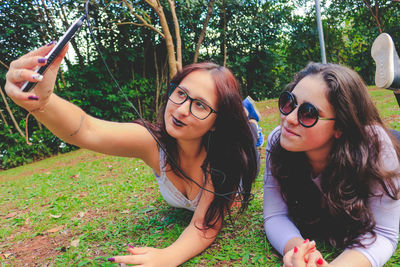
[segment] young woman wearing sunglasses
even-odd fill
[[[397,247],[399,227],[400,208],[399,191],[400,182],[399,163],[399,147],[382,122],[362,80],[354,71],[340,65],[310,63],[307,67],[298,73],[279,98],[279,107],[281,114],[281,123],[268,137],[264,186],[264,225],[267,236],[272,245],[284,256],[283,260],[286,267],[295,266],[382,266],[391,256]],[[335,247],[345,250],[330,263],[324,260],[313,240],[325,240]]]
[[[242,201],[241,210],[246,209],[252,185],[258,172],[257,155],[254,136],[244,111],[237,81],[228,69],[212,63],[202,63],[186,66],[172,79],[170,91],[166,94],[158,121],[154,124],[146,123],[159,141],[159,145],[142,122],[130,123],[119,123],[101,120],[88,115],[78,107],[57,96],[53,92],[57,72],[65,51],[53,64],[43,77],[37,75],[33,70],[47,62],[42,58],[52,49],[51,45],[32,52],[11,63],[5,88],[8,95],[19,105],[29,111],[41,122],[56,135],[65,141],[77,146],[112,155],[140,158],[153,169],[162,195],[171,206],[188,209],[194,212],[190,224],[173,244],[161,249],[146,247],[127,247],[131,255],[111,257],[109,261],[146,266],[177,266],[205,250],[215,239],[234,201]],[[31,93],[24,93],[19,89],[25,81],[40,81]]]

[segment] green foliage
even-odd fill
[[[49,131],[45,129],[35,131],[29,136],[29,140],[33,145],[27,145],[25,138],[18,133],[9,133],[9,127],[5,126],[2,130],[0,127],[0,135],[1,139],[0,144],[0,170],[2,170],[11,168],[45,158],[58,153],[62,153],[70,151],[74,149],[74,146],[66,144],[56,137]]]
[[[227,27],[226,36],[227,66],[231,68],[241,85],[243,97],[249,95],[256,99],[263,99],[267,97],[276,97],[282,89],[283,85],[289,81],[287,73],[282,71],[282,65],[285,61],[280,50],[280,45],[283,39],[283,28],[287,26],[293,6],[290,2],[286,1],[242,1],[232,0],[230,1],[225,1],[225,7],[220,3],[216,3],[215,12],[218,12],[214,18],[210,21],[210,29],[208,35],[204,43],[208,53],[200,56],[200,60],[210,60],[215,61],[221,65],[223,61],[222,48],[224,41],[223,20],[223,11],[226,11]]]
[[[225,0],[215,2],[205,37],[200,50],[199,61],[213,61],[222,65],[225,58],[227,67],[231,68],[240,83],[243,97],[249,95],[257,100],[277,97],[296,72],[303,68],[310,61],[320,61],[320,52],[314,3],[303,0],[290,1],[278,0]],[[140,23],[124,4],[111,1],[91,1],[90,16],[95,38],[106,61],[125,94],[142,116],[150,120],[156,119],[161,94],[165,94],[168,83],[167,53],[164,40],[150,28],[121,23],[128,22]],[[322,20],[328,62],[344,64],[356,70],[368,84],[373,84],[375,67],[369,49],[379,32],[378,24],[383,31],[390,33],[397,44],[400,39],[400,4],[393,1],[371,1],[371,11],[362,0],[345,0],[341,1],[321,1]],[[89,114],[107,120],[127,122],[139,117],[116,86],[106,70],[85,26],[74,38],[76,45],[70,44],[70,53],[63,66],[63,79],[59,76],[55,93],[79,106]],[[0,37],[0,60],[7,65],[16,58],[52,40],[57,40],[69,24],[82,14],[84,1],[17,1],[0,2],[0,26],[3,30]],[[27,148],[21,138],[4,128],[0,130],[0,164],[4,169],[31,161],[65,150],[74,149],[68,145],[61,149],[59,141],[43,130],[35,123],[30,123],[29,131],[39,144]],[[195,49],[207,11],[209,0],[176,0],[176,10],[179,22],[182,42],[183,65],[192,63]],[[134,11],[161,30],[160,21],[155,11],[144,1],[130,1]],[[174,42],[176,37],[168,1],[163,0],[162,3]],[[26,112],[9,101],[10,107],[17,121],[23,125]],[[4,88],[6,68],[0,65],[0,86]],[[379,24],[370,13],[377,10]],[[6,117],[12,131],[16,133],[10,118]],[[226,47],[226,59],[223,53]],[[2,103],[0,109],[5,110]]]
[[[31,7],[34,5],[32,0],[16,0],[14,1],[3,1],[0,5],[0,26],[1,30],[0,47],[0,60],[8,64],[14,59],[28,52],[33,47],[37,46],[41,40],[40,37],[42,31],[40,23],[37,19],[32,20],[33,17],[38,17],[37,11]]]

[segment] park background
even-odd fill
[[[29,1],[14,0],[0,2],[0,116],[0,263],[5,265],[44,264],[69,265],[107,265],[105,258],[125,252],[125,245],[165,247],[174,241],[190,220],[190,213],[171,208],[163,202],[151,171],[142,161],[101,155],[63,143],[31,116],[28,129],[31,146],[26,144],[24,133],[27,112],[14,104],[4,94],[5,75],[11,61],[32,50],[60,37],[74,20],[83,14],[84,1],[43,0]],[[256,100],[263,117],[260,123],[266,136],[279,122],[279,113],[276,107],[276,98],[297,71],[311,61],[321,61],[314,0],[242,0],[167,0],[123,0],[119,1],[91,1],[90,16],[95,37],[106,60],[122,89],[145,119],[155,120],[170,77],[183,66],[194,62],[211,61],[231,68],[240,83],[243,97],[249,95]],[[373,41],[381,32],[388,32],[395,41],[400,40],[400,1],[341,0],[337,1],[320,1],[327,61],[345,65],[357,71],[370,86],[374,84],[375,65],[370,54]],[[113,83],[89,35],[85,25],[70,44],[69,53],[59,73],[55,89],[57,94],[76,104],[93,116],[112,121],[130,121],[138,117]],[[254,188],[255,197],[246,214],[228,223],[214,244],[207,250],[187,263],[187,265],[279,265],[282,261],[266,240],[262,225],[262,169]],[[371,87],[370,92],[387,126],[400,130],[400,112],[391,91]],[[328,259],[333,257],[337,251],[323,244],[323,250]],[[387,266],[399,266],[400,254],[399,249]]]

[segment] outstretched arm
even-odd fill
[[[133,123],[119,123],[104,121],[93,117],[87,114],[81,109],[73,104],[57,96],[53,92],[57,73],[62,60],[67,50],[66,47],[49,68],[43,77],[38,77],[34,71],[36,68],[45,64],[44,57],[53,47],[53,45],[42,47],[23,56],[10,64],[10,68],[6,76],[6,82],[5,89],[9,97],[16,103],[30,112],[53,133],[64,141],[81,147],[108,154],[122,156],[137,157],[146,161],[151,167],[156,168],[155,164],[149,164],[158,160],[153,160],[153,156],[157,154],[157,145],[151,136],[144,127]],[[25,81],[39,81],[32,91],[28,93],[22,92],[20,89]]]

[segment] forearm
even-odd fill
[[[203,251],[213,243],[215,239],[218,232],[217,230],[209,230],[204,233],[198,229],[191,223],[182,233],[178,239],[175,242],[165,249],[170,258],[171,262],[173,262],[175,266],[179,265],[183,263],[197,255]]]
[[[351,267],[355,266],[360,267],[370,267],[372,266],[366,256],[365,256],[360,252],[356,250],[352,249],[348,249],[343,252],[329,264],[330,266],[345,267]]]
[[[32,111],[32,113],[38,121],[39,121],[44,125],[55,135],[64,141],[68,143],[76,145],[81,146],[80,142],[80,138],[85,135],[81,135],[83,130],[87,130],[87,125],[88,115],[81,109],[77,106],[61,98],[54,94],[49,97],[49,101],[39,110]]]
[[[293,248],[298,242],[294,243],[290,240],[298,240],[302,242],[303,240],[300,232],[294,224],[288,217],[287,215],[277,215],[273,216],[267,217],[264,220],[264,226],[267,237],[272,246],[282,255],[285,255],[285,253]]]

